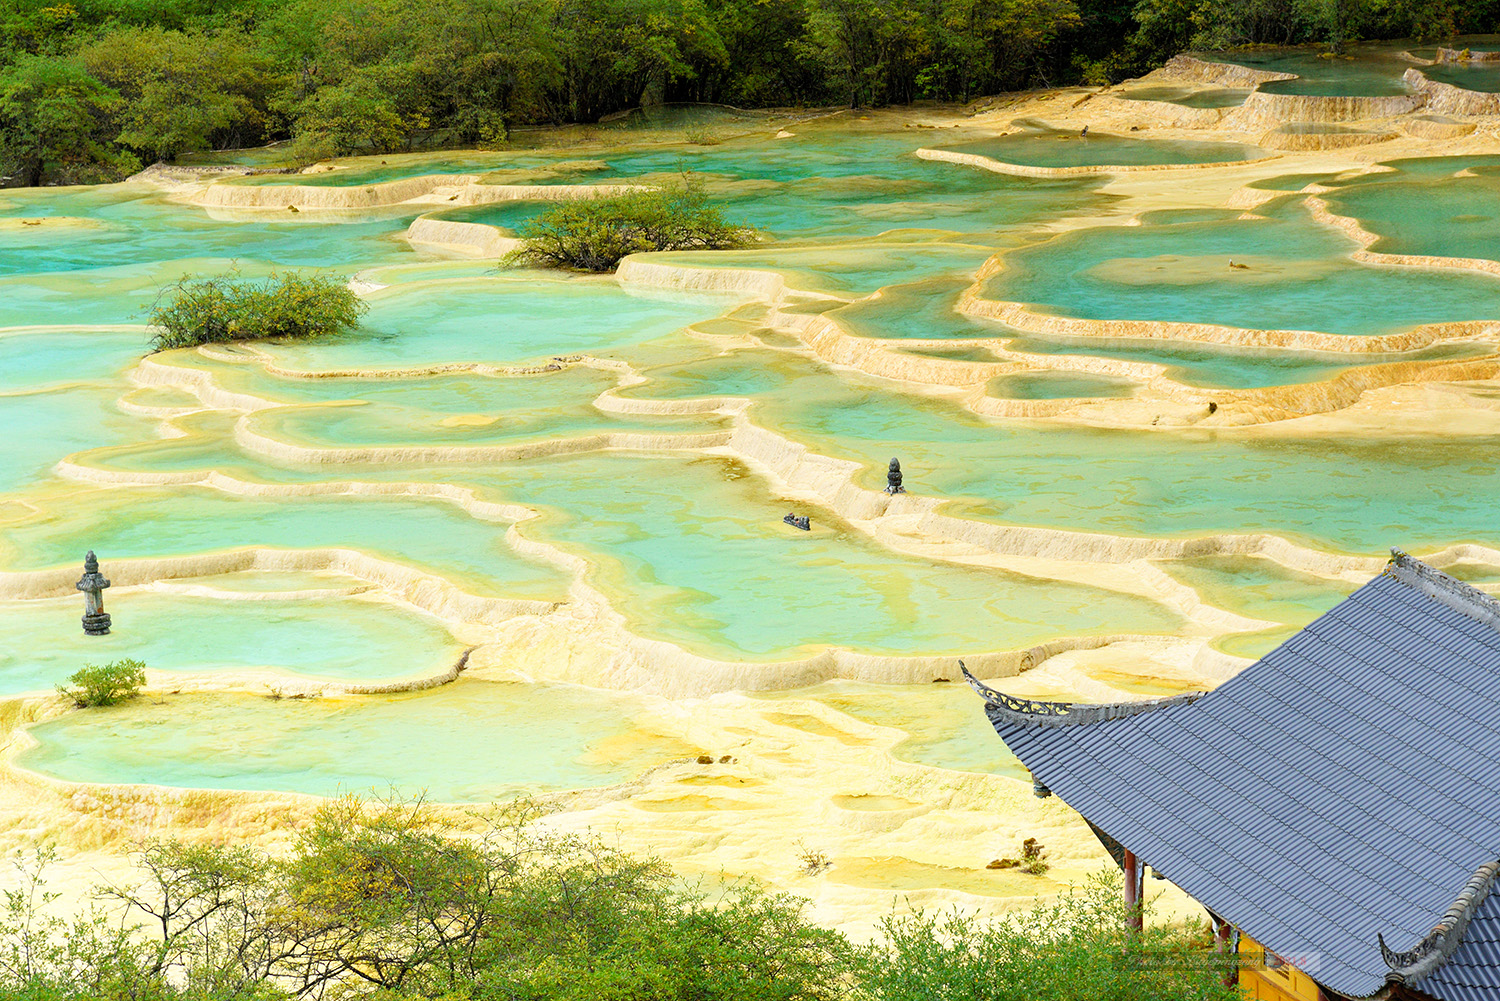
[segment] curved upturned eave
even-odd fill
[[[1434,972],[1444,965],[1460,945],[1471,919],[1491,892],[1500,873],[1500,859],[1481,866],[1466,885],[1450,908],[1428,934],[1411,949],[1398,952],[1389,947],[1382,934],[1377,936],[1382,956],[1392,970],[1387,976],[1387,983],[1400,984],[1411,983]]]
[[[1165,698],[1116,703],[1082,703],[1033,700],[1010,695],[996,690],[973,676],[960,660],[959,665],[965,679],[973,690],[985,700],[987,711],[993,721],[1001,719],[1022,727],[1046,727],[1079,726],[1138,715],[1164,708],[1191,703],[1202,697],[1205,692],[1193,692]]]

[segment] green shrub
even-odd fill
[[[123,659],[103,666],[87,665],[68,678],[68,686],[58,686],[58,693],[72,701],[79,708],[111,706],[136,697],[145,683],[144,662],[131,659]]]
[[[519,227],[523,246],[507,255],[504,263],[597,272],[613,271],[628,254],[652,251],[733,249],[755,242],[755,231],[725,221],[718,209],[710,206],[698,185],[685,181],[655,189],[638,191],[614,197],[560,203]]]
[[[802,901],[749,884],[731,885],[709,898],[688,889],[659,861],[631,857],[594,839],[536,827],[537,811],[525,803],[451,818],[419,803],[374,804],[345,799],[325,804],[275,858],[255,847],[160,841],[148,844],[138,857],[141,878],[102,888],[92,912],[67,925],[38,911],[53,899],[39,881],[46,854],[19,870],[21,889],[0,892],[0,997],[41,1001],[290,1001],[336,998],[386,1001],[1239,1001],[1238,990],[1222,985],[1223,957],[1206,950],[1206,937],[1152,922],[1139,934],[1127,931],[1118,875],[997,921],[956,914],[892,917],[877,943],[862,947],[808,920]]]
[[[161,291],[149,321],[159,329],[152,342],[155,351],[210,343],[277,338],[309,338],[356,327],[367,305],[337,277],[286,272],[261,281],[242,279],[235,273],[205,278],[186,277]]]
[[[881,939],[859,952],[854,978],[858,1001],[1194,1001],[1240,1001],[1239,988],[1223,985],[1228,957],[1207,950],[1201,930],[1149,922],[1139,934],[1127,930],[1119,873],[1093,879],[1086,887],[992,922],[955,911],[938,915],[919,913],[885,920]]]

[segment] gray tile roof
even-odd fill
[[[1409,985],[1444,1001],[1493,1001],[1500,996],[1500,893],[1491,892],[1479,906],[1463,935],[1456,950],[1436,971],[1424,977],[1409,981]]]
[[[991,693],[987,711],[998,733],[1039,782],[1209,908],[1331,988],[1356,997],[1379,992],[1390,972],[1378,936],[1394,950],[1411,950],[1429,934],[1481,868],[1500,855],[1500,603],[1407,557],[1398,557],[1386,571],[1256,664],[1202,698],[1172,700],[1148,712],[1126,715],[1056,704],[1039,715]],[[1448,1001],[1500,998],[1497,892],[1486,897],[1443,969],[1411,984]],[[1477,984],[1463,989],[1442,980],[1445,968]]]

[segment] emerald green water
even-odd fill
[[[527,533],[553,541],[596,561],[595,579],[640,631],[716,656],[782,659],[834,645],[881,653],[960,652],[1023,647],[1049,636],[1174,630],[1177,617],[1148,602],[1115,593],[904,557],[881,548],[833,516],[812,510],[813,532],[802,533],[780,523],[783,513],[806,506],[780,499],[740,465],[719,459],[622,455],[579,456],[515,464],[498,475],[473,477],[499,493],[547,511],[548,517]]]
[[[1041,339],[996,322],[970,318],[953,310],[960,293],[970,284],[967,278],[940,278],[883,288],[879,298],[858,301],[828,313],[859,335],[894,339],[999,338],[1009,349],[1039,355],[1082,355],[1164,365],[1169,377],[1197,387],[1235,389],[1298,384],[1326,379],[1348,369],[1378,361],[1454,359],[1477,356],[1489,350],[1481,345],[1443,345],[1399,356],[1367,355],[1347,360],[1328,355],[1175,343],[1166,347],[1149,343],[1087,338]],[[957,354],[941,349],[922,349],[919,353],[963,360],[994,361],[983,349],[957,349]]]
[[[1015,350],[1044,355],[1085,355],[1164,365],[1170,378],[1192,385],[1208,388],[1238,389],[1300,384],[1322,380],[1374,360],[1367,356],[1357,361],[1342,363],[1325,355],[1298,354],[1294,352],[1237,350],[1210,346],[1176,346],[1164,348],[1126,342],[1100,345],[1091,341],[1047,341],[1026,337],[1014,337],[1007,343]],[[1485,349],[1477,347],[1446,346],[1406,356],[1424,359],[1482,353]]]
[[[1237,143],[1135,138],[1091,131],[1088,136],[1049,129],[1029,129],[1019,133],[961,143],[945,144],[942,148],[957,152],[975,154],[1010,164],[1044,167],[1177,165],[1212,163],[1253,159],[1263,154],[1258,148]]]
[[[703,252],[683,252],[654,255],[660,262],[692,267],[729,268],[772,271],[782,274],[794,287],[845,297],[865,297],[887,286],[923,277],[971,276],[990,255],[990,248],[970,244],[928,243],[913,244],[883,243],[879,244],[846,244],[835,249],[821,248]]]
[[[0,336],[0,394],[35,392],[84,381],[95,381],[117,376],[136,362],[146,349],[144,332],[131,331],[90,331],[37,333]]]
[[[1200,89],[1172,86],[1147,86],[1131,88],[1117,92],[1116,96],[1126,100],[1139,101],[1156,101],[1178,104],[1185,107],[1202,108],[1227,108],[1241,106],[1249,94],[1248,90],[1222,88]]]
[[[888,456],[900,456],[908,489],[953,499],[956,513],[1011,524],[1148,537],[1183,537],[1232,532],[1272,532],[1335,551],[1380,554],[1384,545],[1374,539],[1396,533],[1418,548],[1493,537],[1493,520],[1486,497],[1500,486],[1500,465],[1492,460],[1488,438],[1411,435],[1283,438],[1198,429],[1163,435],[980,418],[951,401],[886,393],[879,381],[844,373],[834,376],[804,361],[766,358],[761,364],[778,366],[780,388],[759,398],[754,419],[816,449],[866,463],[860,482],[872,489],[883,487]]]
[[[1500,157],[1445,158],[1436,164],[1431,160],[1394,160],[1383,165],[1395,168],[1395,174],[1371,174],[1346,181],[1325,198],[1334,212],[1356,218],[1365,228],[1381,237],[1373,249],[1386,253],[1500,260],[1500,235],[1495,224],[1500,215]],[[1463,170],[1474,171],[1473,175],[1455,176]]]
[[[1312,183],[1325,184],[1340,176],[1341,171],[1329,173],[1297,173],[1280,175],[1251,182],[1248,186],[1253,189],[1286,192],[1295,192]]]
[[[687,756],[690,748],[630,723],[647,703],[628,694],[561,686],[464,682],[413,695],[275,700],[246,696],[176,696],[76,714],[32,728],[41,745],[20,755],[20,766],[76,782],[147,783],[171,787],[285,791],[327,796],[345,793],[420,795],[437,802],[483,802],[526,794],[618,783],[664,761]]]
[[[170,489],[144,488],[121,491],[70,490],[65,496],[47,500],[49,518],[32,517],[0,526],[0,558],[9,569],[37,569],[76,562],[81,544],[119,559],[185,555],[257,547],[294,550],[332,548],[356,549],[447,576],[475,593],[553,600],[562,597],[566,585],[556,570],[516,557],[503,540],[507,524],[478,521],[447,502],[369,497],[294,497],[276,500],[244,498],[201,487],[178,487]]]
[[[1074,232],[1009,256],[1007,269],[985,284],[989,298],[1034,304],[1045,311],[1093,319],[1125,319],[1218,324],[1241,328],[1309,330],[1348,335],[1373,335],[1398,332],[1423,323],[1485,319],[1500,314],[1500,284],[1492,276],[1419,269],[1391,269],[1361,265],[1345,257],[1354,246],[1345,236],[1315,223],[1297,200],[1269,208],[1265,219],[1145,225]],[[1248,265],[1246,270],[1229,269],[1230,260]]]
[[[317,342],[274,345],[269,349],[280,365],[306,371],[397,368],[447,363],[477,362],[505,365],[585,352],[600,357],[616,357],[621,349],[664,335],[692,321],[721,312],[738,300],[732,296],[667,294],[630,290],[604,279],[561,279],[548,276],[527,277],[510,274],[503,277],[458,280],[428,287],[398,285],[371,297],[365,334]]]
[[[73,569],[90,548],[105,564],[257,549],[354,551],[445,580],[468,594],[568,605],[572,576],[510,548],[510,522],[485,520],[442,498],[371,493],[447,486],[538,513],[514,531],[583,559],[586,577],[636,635],[733,663],[806,658],[836,648],[887,656],[956,656],[1102,634],[1198,635],[1180,615],[1140,595],[909,555],[808,498],[791,501],[759,465],[679,439],[680,451],[546,455],[545,444],[610,431],[691,435],[749,424],[858,467],[856,485],[878,492],[890,456],[900,456],[910,492],[942,501],[941,513],[993,525],[1164,540],[1265,532],[1326,552],[1377,555],[1394,543],[1419,553],[1466,541],[1495,547],[1496,441],[1478,434],[1122,428],[976,416],[959,392],[904,385],[818,360],[792,329],[772,330],[759,297],[626,286],[614,278],[497,269],[495,261],[451,260],[400,238],[417,209],[330,213],[210,213],[127,186],[9,192],[0,213],[0,499],[0,572]],[[657,255],[655,263],[774,271],[790,288],[777,307],[920,356],[983,364],[1005,351],[1151,362],[1190,386],[1229,389],[1303,384],[1394,358],[1050,338],[961,315],[954,308],[992,254],[1008,255],[982,293],[1076,316],[1376,334],[1441,320],[1500,320],[1500,284],[1490,276],[1356,265],[1347,238],[1314,223],[1296,192],[1312,181],[1334,185],[1329,202],[1381,234],[1380,250],[1496,257],[1487,225],[1500,156],[1395,161],[1393,174],[1287,171],[1254,184],[1287,194],[1252,218],[1214,205],[1141,213],[1096,177],[1049,180],[1010,177],[917,158],[918,147],[995,144],[1015,163],[1207,163],[1260,155],[1252,146],[1040,132],[986,140],[970,127],[918,130],[887,114],[791,125],[792,139],[730,135],[718,146],[694,146],[666,133],[690,119],[672,113],[638,133],[603,129],[585,146],[356,160],[348,172],[244,178],[235,184],[365,184],[428,173],[482,173],[493,184],[660,180],[686,162],[725,213],[763,232],[748,250]],[[570,687],[466,682],[403,697],[305,700],[185,696],[62,718],[39,728],[26,766],[74,780],[313,792],[397,788],[460,802],[623,781],[664,760],[698,753],[648,724],[655,702]],[[137,655],[153,668],[212,673],[259,669],[305,678],[389,679],[446,669],[460,649],[446,626],[409,607],[336,592],[368,581],[304,574],[212,573],[191,582],[217,598],[174,587],[107,595],[117,630],[99,642],[80,635],[78,598],[0,602],[0,692],[44,691],[87,659]],[[309,342],[156,356],[143,386],[144,320],[162,284],[234,266],[252,277],[292,266],[380,282],[360,333]],[[906,733],[894,755],[931,767],[1019,776],[963,687],[834,683],[785,695]],[[1213,640],[1225,652],[1261,654],[1349,590],[1257,559],[1158,562],[1211,604],[1275,623],[1274,629]],[[1115,399],[1122,414],[1155,392],[1143,382],[1053,370],[1004,375],[985,391],[1013,400]],[[638,405],[742,397],[744,413],[613,413],[609,392]],[[510,202],[435,214],[514,229],[546,203]],[[432,446],[527,445],[526,460],[427,462]],[[261,401],[252,414],[184,392],[195,380]],[[275,443],[315,450],[368,449],[359,463],[285,459]],[[231,478],[251,493],[149,482],[157,475]],[[1429,362],[1494,353],[1479,341],[1400,357]],[[63,460],[114,478],[98,486],[69,479]],[[169,422],[135,413],[132,405],[177,408]],[[247,592],[301,589],[320,595],[246,599]],[[788,509],[812,517],[807,534],[782,524]]]
[[[1489,93],[1500,92],[1500,69],[1492,63],[1467,65],[1461,64],[1444,64],[1421,68],[1422,72],[1430,79],[1469,90]]]
[[[1355,588],[1351,584],[1300,574],[1260,557],[1209,557],[1161,564],[1170,575],[1193,588],[1209,602],[1231,604],[1247,616],[1299,626],[1333,607]]]
[[[1081,398],[1121,398],[1133,395],[1137,383],[1130,380],[1101,376],[1055,372],[1032,373],[1028,372],[998,377],[990,381],[986,390],[988,395],[1008,399],[1031,400]]]
[[[293,675],[340,679],[376,680],[442,672],[452,665],[463,649],[437,621],[403,607],[354,597],[287,600],[221,600],[177,594],[142,592],[106,593],[106,607],[113,619],[113,632],[103,637],[85,636],[78,626],[80,610],[76,599],[0,602],[0,693],[49,690],[83,666],[132,657],[160,670],[209,672],[265,668]]]
[[[43,219],[40,226],[0,230],[0,276],[85,271],[134,265],[139,262],[170,262],[212,257],[282,267],[341,268],[411,254],[410,249],[393,237],[418,210],[383,210],[375,218],[339,217],[312,219],[299,216],[266,215],[266,221],[216,221],[198,208],[170,203],[147,186],[121,185],[98,188],[70,189],[44,202],[30,194],[19,207],[0,212],[3,216]],[[93,223],[95,228],[79,229],[54,223],[51,216],[81,217]]]
[[[424,445],[481,446],[574,437],[605,432],[686,433],[708,429],[714,423],[701,417],[615,415],[595,408],[594,400],[617,383],[614,373],[581,367],[510,379],[461,374],[422,380],[367,381],[323,379],[280,383],[320,402],[315,406],[290,406],[250,418],[253,429],[282,441],[319,446],[379,446]]]
[[[1411,64],[1398,57],[1403,46],[1387,44],[1349,45],[1344,56],[1336,56],[1305,48],[1236,51],[1227,53],[1202,53],[1201,57],[1212,61],[1227,62],[1264,71],[1297,74],[1297,79],[1266,82],[1258,87],[1266,93],[1321,96],[1392,96],[1410,93],[1400,77]]]

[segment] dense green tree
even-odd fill
[[[0,173],[16,176],[25,184],[36,185],[48,180],[64,183],[90,183],[111,180],[140,166],[136,158],[111,144],[113,118],[122,108],[121,96],[89,74],[80,61],[73,57],[60,58],[20,54],[0,74]]]
[[[210,34],[169,31],[156,27],[132,27],[109,32],[80,49],[80,57],[89,74],[109,87],[123,99],[118,118],[121,130],[114,141],[152,160],[170,160],[183,151],[246,145],[260,141],[268,132],[267,102],[278,82],[268,56],[256,50],[245,35],[226,32]]]
[[[375,73],[355,73],[340,83],[317,88],[304,99],[292,105],[294,149],[299,158],[309,161],[344,155],[373,154],[402,150],[409,146],[412,128],[426,125],[426,119],[418,115],[402,115],[392,94],[382,87]]]
[[[1140,69],[1160,64],[1191,47],[1194,37],[1206,29],[1212,0],[1138,0],[1132,11],[1137,27],[1127,42],[1123,63],[1132,69]]]
[[[727,65],[729,57],[702,0],[555,0],[552,16],[552,30],[559,55],[560,76],[553,106],[556,119],[589,122],[642,103],[663,99],[669,79],[692,79],[703,66]]]
[[[817,103],[826,97],[825,70],[819,59],[799,44],[807,32],[808,10],[804,0],[722,0],[707,6],[714,28],[730,60],[695,61],[692,79],[671,81],[667,93],[668,99],[717,102],[738,106]]]
[[[631,108],[666,101],[707,101],[741,106],[804,105],[882,106],[920,99],[954,100],[1035,86],[1108,83],[1148,71],[1180,51],[1254,44],[1327,44],[1337,49],[1359,38],[1443,38],[1458,32],[1486,32],[1500,26],[1500,0],[423,0],[46,0],[8,0],[0,10],[0,168],[26,183],[117,180],[143,160],[170,159],[181,153],[292,138],[291,157],[305,161],[333,155],[503,143],[517,125],[597,121]]]

